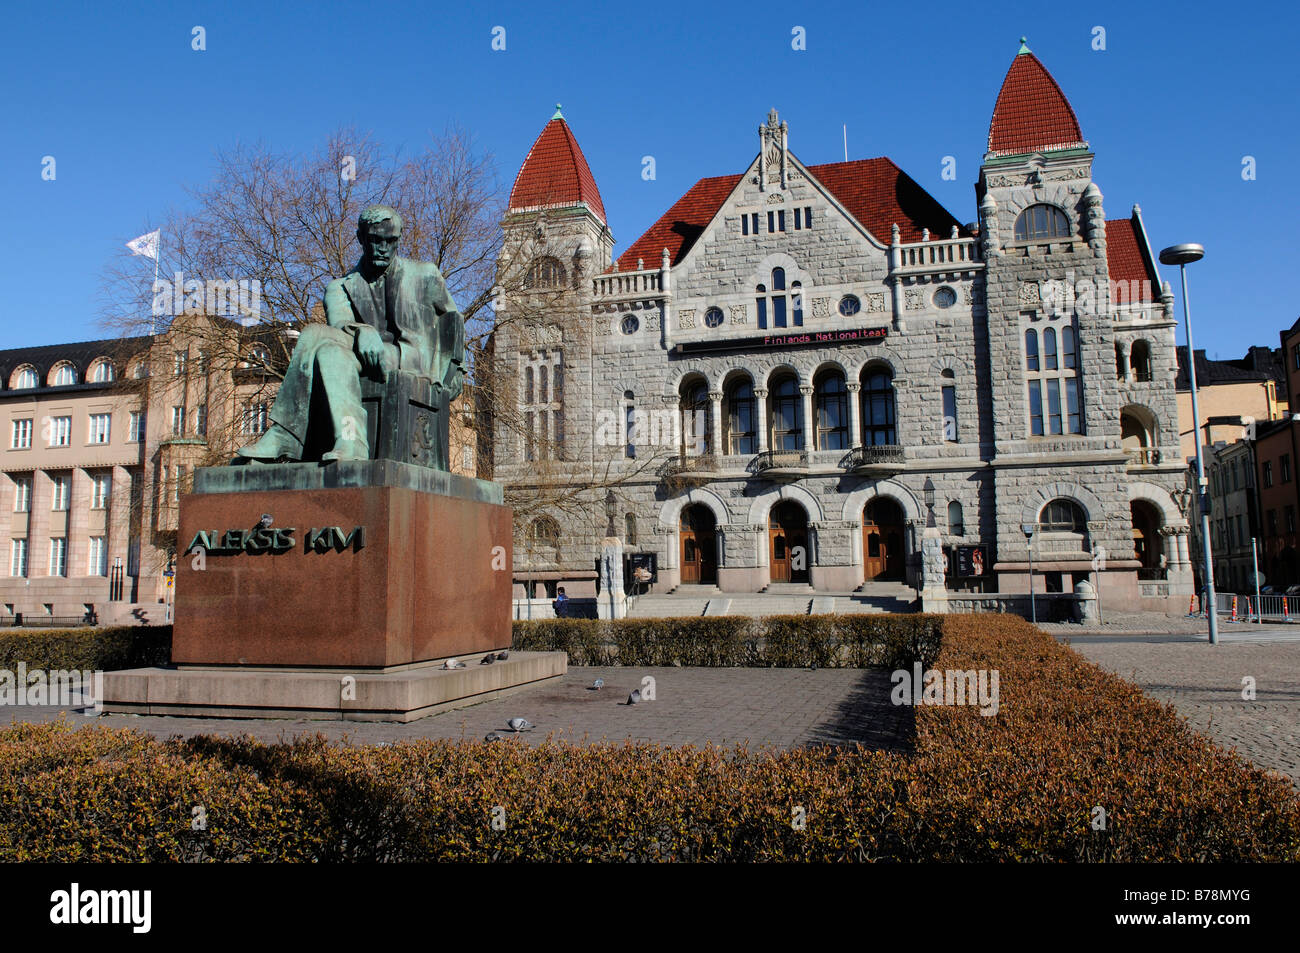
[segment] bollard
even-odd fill
[[[1234,594],[1232,601],[1230,622],[1234,623],[1238,622],[1237,598]]]

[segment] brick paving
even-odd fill
[[[752,747],[788,748],[818,744],[861,744],[875,749],[910,751],[914,736],[913,709],[889,704],[890,675],[884,670],[828,669],[652,668],[574,667],[563,677],[518,689],[509,695],[405,724],[331,721],[193,718],[107,714],[91,718],[73,713],[72,720],[142,730],[161,738],[201,734],[250,735],[271,742],[320,733],[333,740],[370,744],[425,738],[480,740],[492,730],[536,744],[548,737],[571,742],[656,742],[671,745],[745,743]],[[31,707],[0,707],[0,723],[50,721],[69,709]],[[629,706],[625,700],[646,674],[656,678],[656,701]],[[513,736],[505,725],[517,715],[537,725],[536,729]],[[607,683],[600,691],[589,689],[596,677]]]
[[[1274,634],[1259,632],[1259,641],[1244,641],[1251,633],[1236,627],[1218,646],[1210,646],[1202,633],[1196,637],[1123,635],[1058,637],[1094,663],[1140,686],[1149,697],[1171,703],[1192,727],[1226,748],[1233,748],[1262,768],[1282,773],[1300,787],[1300,640],[1289,633]],[[1243,699],[1243,677],[1255,678],[1256,699]]]

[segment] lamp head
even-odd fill
[[[1183,265],[1197,261],[1204,257],[1205,249],[1200,243],[1182,243],[1165,248],[1159,254],[1159,259],[1162,264],[1171,265]]]

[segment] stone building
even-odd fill
[[[1066,96],[1036,57],[1022,45],[997,95],[974,199],[978,221],[964,226],[887,157],[805,165],[793,147],[798,131],[773,112],[757,127],[757,154],[738,172],[701,179],[618,257],[596,181],[569,126],[558,110],[531,148],[515,180],[506,217],[502,272],[527,270],[522,289],[500,295],[494,353],[498,374],[516,379],[518,426],[495,428],[494,474],[515,495],[546,495],[587,478],[586,520],[567,511],[531,513],[517,528],[515,574],[521,592],[542,582],[588,596],[601,539],[613,534],[657,562],[656,592],[698,584],[741,593],[791,585],[840,594],[886,581],[918,585],[920,535],[932,517],[949,552],[948,588],[1017,593],[1029,587],[1029,524],[1037,589],[1067,591],[1098,569],[1106,605],[1184,609],[1191,588],[1186,519],[1171,495],[1183,487],[1185,465],[1178,453],[1173,298],[1158,275],[1139,209],[1107,222],[1089,148]],[[539,295],[560,294],[552,314]]]

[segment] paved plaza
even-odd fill
[[[570,742],[656,742],[671,745],[716,743],[785,748],[817,744],[861,744],[876,749],[909,751],[915,731],[912,708],[889,704],[890,675],[882,670],[574,667],[564,676],[516,689],[512,694],[404,724],[373,722],[192,718],[106,714],[92,718],[72,713],[72,720],[147,731],[161,738],[204,734],[235,735],[247,733],[270,743],[319,732],[331,739],[373,744],[425,738],[482,740],[491,730],[536,743],[549,737]],[[53,720],[68,708],[0,707],[0,723]],[[656,700],[628,706],[627,698],[647,674],[655,679]],[[514,736],[506,726],[509,719],[518,715],[538,727]],[[599,691],[590,688],[598,677],[606,683]]]

